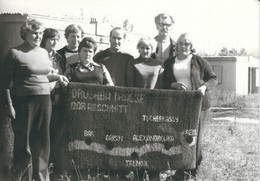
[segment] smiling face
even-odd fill
[[[29,44],[32,47],[39,47],[41,43],[43,34],[43,30],[41,27],[40,29],[34,30],[29,30],[26,34],[25,39]]]
[[[80,62],[84,65],[86,65],[92,62],[93,62],[94,50],[94,48],[82,47],[79,53]]]
[[[143,43],[139,45],[138,49],[138,53],[139,52],[141,57],[145,59],[147,59],[151,57],[152,51],[152,47],[148,44],[150,43],[147,43],[143,42]]]
[[[115,52],[116,52],[120,51],[125,40],[124,36],[125,34],[123,30],[116,29],[112,31],[110,37],[110,49]]]
[[[180,56],[187,56],[191,54],[192,52],[192,45],[191,41],[184,36],[181,36],[178,40],[176,44],[178,45],[176,45],[177,47],[177,54]]]

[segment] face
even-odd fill
[[[189,56],[187,55],[191,54],[192,46],[190,41],[189,41],[184,37],[180,39],[177,43],[177,51],[179,55]]]
[[[157,28],[159,33],[159,35],[168,36],[170,32],[172,29],[172,23],[170,17],[166,17],[168,18],[162,18],[160,19],[160,23],[157,24]]]
[[[78,48],[78,46],[82,38],[81,36],[81,32],[80,31],[76,33],[69,33],[69,36],[67,38],[68,48],[71,50],[77,50]]]
[[[138,49],[139,52],[141,57],[147,59],[151,57],[152,51],[152,47],[148,44],[144,44],[146,43],[142,44],[141,44]]]
[[[60,37],[56,36],[55,37],[47,39],[45,43],[45,49],[49,51],[55,50],[57,44],[59,40],[59,38]]]
[[[82,47],[81,51],[79,53],[80,62],[83,64],[87,64],[93,62],[94,50],[93,48]]]
[[[43,33],[43,29],[39,29],[37,30],[28,30],[30,31],[26,34],[25,39],[30,45],[32,47],[39,47],[42,39]]]
[[[120,51],[123,44],[125,40],[124,37],[124,32],[120,30],[115,30],[111,33],[110,40],[110,47],[112,50],[116,52]]]

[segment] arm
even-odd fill
[[[10,89],[6,89],[5,93],[7,105],[7,116],[11,118],[11,119],[15,119],[16,115],[16,113],[12,103],[12,101],[10,93]]]
[[[126,83],[127,87],[134,87],[135,80],[134,76],[135,78],[134,71],[134,65],[133,60],[132,60],[128,62],[126,76]]]
[[[205,95],[206,91],[210,91],[211,90],[216,86],[218,82],[217,77],[211,66],[204,58],[200,57],[201,61],[201,62],[203,65],[203,81],[204,81],[202,85],[198,88],[199,92],[200,90],[202,94]]]
[[[50,82],[57,81],[58,81],[62,84],[61,85],[67,86],[69,82],[69,81],[66,76],[62,75],[58,75],[57,73],[57,75],[53,75],[49,74],[48,76],[47,74],[47,78],[48,78]]]
[[[163,87],[163,83],[164,69],[161,67],[159,71],[157,81],[155,87],[155,89],[162,89]]]
[[[103,84],[109,86],[114,86],[114,84],[110,75],[110,74],[104,65],[102,65],[103,73],[103,78],[104,76],[103,80],[104,78]]]
[[[3,74],[1,78],[4,81],[1,81],[3,86],[4,94],[4,105],[6,106],[7,116],[11,118],[11,119],[15,119],[16,115],[15,110],[13,106],[11,97],[10,90],[12,86],[12,82],[13,76],[15,72],[16,62],[15,56],[12,50],[8,52],[8,53],[5,60],[4,59],[3,67],[1,67],[1,72],[2,70]]]

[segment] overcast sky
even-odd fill
[[[189,32],[193,37],[196,48],[208,52],[212,52],[220,50],[224,45],[228,48],[237,48],[235,49],[245,48],[248,52],[253,51],[257,51],[259,46],[259,4],[258,0],[0,0],[0,13],[28,13],[58,16],[66,14],[79,14],[81,8],[85,14],[95,16],[99,21],[105,17],[112,21],[121,25],[126,18],[134,25],[135,31],[154,37],[157,33],[154,21],[154,17],[161,12],[166,12],[172,15],[175,21],[174,28],[171,35],[175,40],[182,32]]]

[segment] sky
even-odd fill
[[[156,36],[157,32],[154,22],[154,17],[161,12],[165,12],[172,15],[175,22],[171,36],[176,40],[180,34],[185,32],[190,34],[196,49],[210,54],[220,50],[223,46],[229,49],[234,48],[238,50],[244,48],[249,52],[258,52],[259,42],[259,0],[54,0],[0,0],[0,13],[24,13],[57,16],[68,14],[79,14],[82,12],[87,15],[95,17],[100,21],[105,18],[116,24],[121,25],[126,18],[134,25],[134,30],[139,33],[152,37]]]

